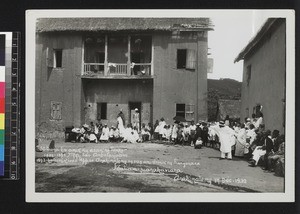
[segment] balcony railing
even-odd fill
[[[100,74],[104,75],[104,68],[105,64],[103,63],[84,63],[84,73],[85,75]]]
[[[125,64],[109,63],[108,64],[108,75],[127,75],[127,63]]]
[[[83,66],[83,75],[86,76],[92,77],[119,76],[125,76],[144,77],[151,76],[151,63],[132,63],[128,65],[127,63],[107,63],[107,65],[104,63],[84,63]]]

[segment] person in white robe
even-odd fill
[[[252,146],[252,144],[256,138],[257,135],[254,128],[255,128],[253,124],[251,124],[250,123],[249,128],[246,132],[246,137],[248,140],[246,141],[249,141],[249,145]]]
[[[232,147],[234,144],[233,140],[234,134],[234,130],[229,127],[230,126],[225,126],[223,121],[220,121],[219,126],[210,126],[210,128],[214,130],[218,136],[220,141],[220,145],[221,157],[220,159],[225,159],[227,153],[227,159],[230,160],[232,159]]]
[[[131,143],[137,143],[139,139],[139,135],[138,134],[137,129],[135,126],[132,130],[131,128],[131,132],[129,128],[127,129],[126,138],[125,137],[126,141],[126,142]]]
[[[120,136],[119,135],[119,131],[116,127],[112,126],[111,127],[109,136],[110,140],[110,141],[117,142],[119,140]]]
[[[260,158],[260,157],[265,155],[266,154],[266,150],[264,150],[263,151],[262,146],[257,146],[253,152],[252,155],[253,155],[252,159],[256,162],[254,163],[256,167],[256,165],[257,165]]]
[[[245,128],[248,129],[249,129],[249,127],[251,123],[251,119],[250,118],[246,118],[245,124]]]
[[[99,130],[97,122],[94,128],[94,134],[97,136],[99,134]]]
[[[248,145],[249,147],[249,143],[247,146],[246,137],[246,133],[245,126],[246,125],[242,124],[240,129],[238,130],[236,142],[235,149],[235,156],[239,157],[243,157],[245,153],[245,151],[247,147]]]
[[[192,119],[191,124],[189,127],[189,138],[191,139],[189,139],[191,143],[191,147],[192,145],[193,147],[196,140],[196,130],[197,126],[195,125],[193,120]]]
[[[89,142],[92,143],[98,143],[98,140],[95,134],[93,133],[92,132],[89,136]]]
[[[163,135],[163,139],[167,141],[171,140],[170,139],[172,130],[171,129],[169,125],[166,125],[164,129]]]
[[[267,130],[265,134],[266,134],[266,137],[264,141],[264,145],[262,146],[256,146],[253,152],[252,153],[253,157],[252,155],[252,160],[250,165],[248,166],[257,166],[258,163],[260,158],[265,155],[267,151],[266,150],[266,142],[268,137],[269,139],[267,140],[271,140],[272,143],[273,139],[272,141],[271,131],[269,130]]]
[[[138,108],[135,108],[134,112],[132,116],[132,125],[133,127],[137,127],[138,132],[140,129],[140,120],[139,122],[140,118],[140,115],[138,111]]]
[[[262,123],[263,125],[263,115],[261,112],[259,117],[254,124],[255,128],[258,129],[259,128]]]
[[[132,128],[130,124],[128,124],[126,129],[125,129],[123,138],[122,142],[126,142],[130,141],[130,139],[132,136]]]
[[[165,128],[164,128],[166,124],[166,123],[164,119],[165,118],[161,118],[159,124],[159,139],[162,140],[162,138],[164,131]]]
[[[134,142],[131,143],[135,143],[140,142],[140,138],[138,133],[138,129],[139,128],[135,127],[133,129],[133,138]]]
[[[174,143],[177,138],[178,129],[178,125],[179,124],[175,123],[172,128],[172,133],[171,138]]]
[[[125,133],[124,121],[123,120],[121,116],[119,115],[117,118],[117,127],[119,131],[120,137],[123,138]]]
[[[100,137],[100,141],[108,141],[109,137],[110,131],[107,125],[106,123],[102,129],[102,133]]]
[[[190,129],[188,125],[189,124],[185,124],[185,127],[183,128],[184,140],[186,143],[188,141],[190,133]]]

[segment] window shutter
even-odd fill
[[[61,113],[62,107],[62,103],[60,102],[51,101],[51,119],[54,120],[61,120]]]
[[[46,53],[46,67],[48,67],[52,68],[54,64],[53,63],[53,58],[54,54],[52,49],[48,47],[47,46]]]
[[[194,116],[195,109],[195,105],[191,104],[189,105],[185,105],[185,117],[187,121],[191,121],[195,119]]]
[[[186,66],[187,69],[195,69],[196,67],[196,51],[194,50],[188,49],[187,51]]]

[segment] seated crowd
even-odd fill
[[[248,118],[245,118],[245,122],[241,124],[236,122],[229,125],[234,131],[235,142],[232,148],[232,154],[237,157],[245,158],[249,161],[249,166],[254,167],[258,165],[262,166],[264,170],[274,172],[278,175],[284,175],[285,144],[285,135],[280,133],[277,129],[272,131],[266,130],[264,124],[262,123],[263,115],[261,112],[256,119],[256,114],[252,114],[252,119]]]
[[[206,122],[200,121],[196,124],[192,120],[191,123],[175,121],[173,125],[167,124],[162,117],[160,121],[156,120],[155,124],[148,123],[147,125],[143,123],[140,128],[128,123],[125,129],[123,126],[122,130],[114,126],[109,127],[105,124],[91,122],[90,125],[85,124],[80,128],[75,128],[71,131],[76,133],[76,141],[84,143],[85,142],[95,143],[104,142],[139,143],[148,141],[153,142],[162,142],[182,145],[189,145],[199,149],[203,146],[209,146],[213,148],[220,148],[219,136],[217,135],[212,127],[219,124],[218,122]],[[261,113],[257,116],[252,114],[252,119],[246,117],[244,123],[236,122],[229,119],[229,115],[225,117],[224,123],[233,130],[232,142],[232,155],[236,157],[245,158],[249,161],[249,166],[254,167],[258,165],[262,165],[264,170],[271,171],[276,170],[275,165],[279,165],[277,174],[283,175],[284,173],[285,138],[284,134],[280,134],[278,130],[271,131],[265,129],[263,122],[263,114]]]

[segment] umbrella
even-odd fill
[[[186,122],[186,119],[184,117],[180,116],[175,116],[173,119],[173,120],[181,122]]]

